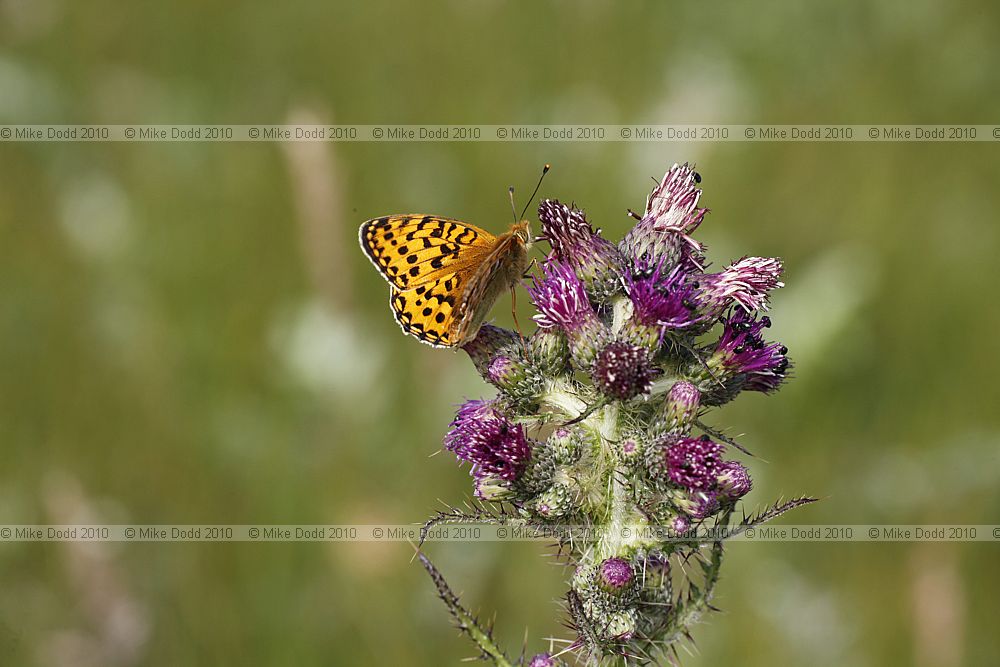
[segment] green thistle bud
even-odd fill
[[[485,476],[476,480],[474,492],[476,497],[488,501],[503,501],[511,498],[515,495],[511,488],[511,482],[497,477],[489,476]]]
[[[483,324],[473,341],[466,344],[462,348],[469,356],[478,372],[489,381],[488,374],[489,365],[494,356],[502,349],[509,347],[518,342],[519,338],[516,332],[489,324]]]
[[[616,557],[604,560],[597,569],[597,584],[606,593],[615,597],[624,598],[634,593],[635,585],[635,575],[631,564],[626,559]]]
[[[608,640],[619,642],[628,641],[636,634],[637,626],[637,613],[635,609],[626,609],[609,614],[604,626],[603,633]]]
[[[697,416],[700,404],[701,393],[695,384],[682,380],[675,383],[668,392],[663,405],[663,430],[681,434],[688,434]]]
[[[534,499],[531,504],[531,509],[535,514],[544,519],[551,519],[564,517],[573,513],[576,509],[574,501],[575,491],[568,482],[557,482]]]
[[[543,376],[533,367],[524,360],[524,355],[518,344],[503,349],[490,360],[484,376],[487,380],[516,402],[525,403],[532,401],[540,395],[544,381]]]
[[[592,432],[578,425],[572,425],[567,427],[561,427],[552,433],[545,444],[551,448],[553,458],[557,465],[568,466],[577,462],[585,450],[592,447],[596,442]]]
[[[570,351],[568,341],[563,333],[557,329],[547,329],[539,328],[530,338],[528,342],[530,358],[540,373],[546,376],[557,376],[568,372],[570,368]]]

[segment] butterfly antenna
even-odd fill
[[[522,213],[516,220],[523,219],[528,207],[530,206],[536,195],[545,176],[551,168],[551,164],[545,164],[539,179],[531,196],[526,204]]]
[[[515,223],[519,221],[516,212],[516,207],[514,201],[514,186],[510,186],[508,190],[511,207],[512,213],[514,217],[514,221]]]

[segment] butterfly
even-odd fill
[[[531,239],[528,220],[515,221],[508,231],[498,236],[465,222],[432,215],[408,214],[374,218],[362,224],[358,233],[363,251],[390,285],[390,308],[404,332],[434,347],[459,347],[474,339],[491,308],[503,291],[514,288],[527,269]]]

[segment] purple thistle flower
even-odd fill
[[[605,346],[598,352],[591,375],[595,385],[607,396],[619,400],[626,400],[649,391],[653,381],[662,371],[651,365],[648,352],[644,348],[622,341],[613,341]]]
[[[509,482],[515,480],[523,472],[531,457],[531,444],[526,436],[522,425],[512,423],[494,407],[492,402],[471,399],[461,406],[444,439],[445,448],[455,453],[457,458],[473,463],[472,473],[478,482],[491,477]]]
[[[562,328],[569,340],[571,352],[577,367],[584,368],[591,364],[609,333],[598,317],[589,301],[583,284],[567,265],[552,260],[543,267],[544,278],[540,282],[536,276],[528,292],[540,313],[533,318],[542,329]]]
[[[528,667],[557,667],[563,663],[548,653],[541,653],[534,655],[528,664]]]
[[[631,564],[625,559],[614,557],[605,560],[600,564],[598,574],[598,582],[602,589],[613,594],[620,594],[628,590],[633,582],[634,574]]]
[[[541,237],[548,241],[552,249],[548,259],[558,261],[570,267],[585,285],[587,290],[599,298],[603,298],[616,291],[624,262],[618,250],[613,243],[601,237],[588,222],[583,211],[565,205],[556,200],[543,200],[539,206],[538,213],[542,228]]]
[[[533,302],[540,312],[534,318],[538,325],[544,329],[560,327],[571,337],[589,323],[598,319],[589,301],[583,285],[569,266],[558,262],[549,262],[543,267],[544,279],[540,281],[536,277],[528,290]]]
[[[716,485],[717,470],[722,460],[723,446],[710,440],[706,435],[697,439],[688,437],[680,438],[667,447],[665,457],[669,479],[674,483],[689,490],[699,490],[710,489]]]
[[[784,379],[790,364],[785,346],[777,343],[766,343],[760,334],[763,329],[770,326],[770,319],[766,316],[757,320],[751,315],[740,309],[736,309],[731,316],[724,320],[725,326],[714,353],[708,363],[713,370],[720,370],[727,376],[746,376],[742,388],[755,391],[770,392],[777,388]]]
[[[749,312],[767,309],[770,291],[785,286],[779,279],[783,268],[781,260],[777,258],[745,257],[718,273],[706,274],[697,279],[699,286],[696,299],[707,316],[714,318],[722,314],[733,302]]]
[[[729,499],[734,500],[741,498],[748,493],[752,488],[752,480],[747,469],[741,463],[734,461],[726,461],[721,464],[718,471],[717,480],[719,488]]]
[[[634,262],[665,260],[669,269],[682,264],[688,268],[701,268],[704,247],[690,236],[701,223],[708,209],[696,208],[702,191],[695,186],[701,179],[688,165],[675,165],[665,175],[661,182],[655,186],[647,199],[645,214],[622,241],[619,247],[623,255]]]
[[[637,263],[625,276],[626,291],[633,304],[633,317],[639,324],[649,327],[661,327],[665,329],[682,329],[701,321],[702,317],[696,312],[696,289],[689,281],[689,273],[682,267],[678,266],[669,271],[664,270],[665,262],[661,260],[653,266],[644,261]]]

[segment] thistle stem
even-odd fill
[[[484,659],[489,658],[496,667],[514,667],[508,657],[495,643],[489,630],[481,627],[477,619],[461,605],[458,596],[453,592],[441,573],[423,553],[418,553],[419,560],[432,579],[442,600],[446,605],[462,632],[467,635],[480,650]]]

